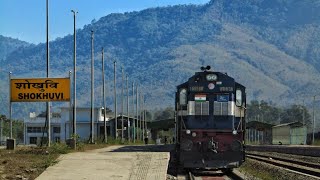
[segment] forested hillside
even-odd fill
[[[105,58],[108,87],[108,105],[113,103],[112,93],[113,85],[113,61],[117,61],[118,82],[121,82],[120,66],[124,66],[124,72],[129,75],[129,83],[135,82],[146,97],[148,108],[174,106],[174,98],[175,86],[183,82],[203,65],[211,65],[213,70],[226,72],[247,87],[249,100],[263,100],[281,105],[301,103],[304,97],[306,105],[311,105],[311,96],[320,92],[320,43],[320,14],[318,1],[280,0],[245,0],[237,1],[213,0],[204,5],[183,5],[152,8],[137,12],[131,12],[120,14],[110,14],[77,30],[77,75],[79,106],[88,106],[90,102],[90,87],[91,37],[90,31],[94,29],[95,78],[96,106],[101,106],[101,47],[105,48],[106,54]],[[6,106],[7,90],[7,74],[2,72],[12,71],[15,77],[45,77],[46,68],[46,44],[39,44],[35,46],[24,46],[17,49],[11,48],[1,55],[1,90],[2,104]],[[51,76],[59,77],[68,76],[68,71],[73,69],[73,36],[69,35],[55,40],[50,43],[50,69]],[[29,104],[22,103],[15,105],[27,112],[34,109]],[[0,113],[7,113],[7,108],[1,108]]]

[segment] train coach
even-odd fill
[[[197,72],[184,83],[178,85],[175,99],[176,109],[176,151],[180,167],[187,169],[216,169],[228,172],[234,168],[239,167],[245,160],[244,139],[245,127],[246,94],[245,87],[237,82],[225,73],[210,71],[210,66],[205,67],[201,67],[202,72]]]

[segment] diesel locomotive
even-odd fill
[[[228,173],[233,168],[239,167],[245,160],[245,144],[244,140],[245,130],[246,94],[245,87],[237,82],[225,73],[210,71],[210,66],[205,67],[201,67],[202,72],[197,72],[185,82],[177,86],[175,102],[176,106],[176,149],[179,166],[188,169],[210,169],[221,170]]]

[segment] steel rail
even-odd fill
[[[252,159],[270,164],[280,167],[288,169],[301,174],[302,173],[303,175],[310,176],[314,178],[320,179],[320,170],[318,169],[308,167],[304,167],[304,166],[299,164],[295,164],[291,162],[278,160],[270,159],[265,157],[261,157],[258,155],[246,155],[246,157]]]
[[[273,156],[265,155],[258,154],[252,153],[246,153],[247,155],[251,155],[267,158],[273,158],[271,159],[287,162],[292,163],[294,164],[306,166],[312,168],[320,169],[320,164],[317,164],[303,161],[299,160],[297,160],[282,158]]]

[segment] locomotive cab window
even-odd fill
[[[237,89],[236,92],[236,106],[242,106],[242,91],[239,89]]]
[[[181,89],[179,95],[179,104],[182,105],[186,105],[187,103],[187,90],[185,89]]]

